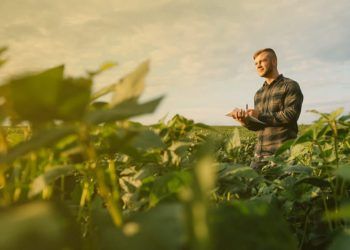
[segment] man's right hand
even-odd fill
[[[245,124],[245,119],[248,114],[247,113],[245,110],[236,108],[237,109],[234,109],[231,113],[232,117],[243,125]]]

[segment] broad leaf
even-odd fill
[[[134,71],[130,73],[126,76],[122,78],[118,84],[115,87],[114,95],[112,96],[111,105],[113,107],[126,101],[127,100],[137,100],[143,91],[144,89],[144,79],[149,70],[149,61],[146,61],[137,67]]]
[[[186,225],[184,221],[184,209],[182,205],[178,203],[167,203],[163,204],[160,204],[146,212],[135,213],[131,215],[129,221],[123,225],[122,230],[118,230],[111,224],[107,215],[101,212],[95,214],[93,221],[96,225],[96,233],[99,240],[99,248],[107,250],[137,250],[141,249],[146,250],[175,250],[184,248],[186,237]]]
[[[120,120],[123,120],[140,115],[154,112],[157,107],[163,98],[164,97],[160,97],[154,100],[141,104],[139,104],[133,101],[124,102],[116,106],[111,109],[103,110],[99,110],[88,113],[85,117],[85,121],[90,124],[98,124],[108,122],[112,122]]]
[[[344,166],[340,166],[335,172],[336,175],[341,177],[344,178],[344,179],[349,181],[350,179],[350,165],[342,165]]]
[[[274,207],[269,203],[254,201],[255,202],[250,201],[248,202],[234,202],[231,204],[222,204],[213,209],[209,215],[210,227],[212,234],[212,246],[210,249],[218,250],[227,249],[240,249],[249,250],[258,249],[281,250],[293,250],[297,249],[297,243],[287,223],[282,216],[279,210]]]
[[[29,197],[32,197],[41,192],[46,186],[51,184],[52,183],[60,177],[72,174],[75,168],[71,165],[66,165],[68,166],[59,166],[53,167],[49,169],[43,174],[34,179],[30,186]]]
[[[98,99],[98,98],[107,94],[111,92],[115,89],[116,84],[112,84],[110,85],[109,85],[99,90],[94,93],[93,94],[91,98],[91,101]]]
[[[348,231],[344,231],[342,232],[336,236],[334,240],[330,245],[328,249],[331,250],[348,250],[350,245],[350,234]]]
[[[57,114],[57,118],[64,120],[79,120],[84,115],[90,101],[91,89],[92,84],[91,80],[83,78],[68,78],[64,79],[60,87],[60,90],[58,94],[56,102]]]
[[[6,98],[8,104],[11,105],[11,109],[16,113],[21,120],[38,121],[47,121],[55,118],[55,112],[57,96],[59,92],[60,85],[63,80],[63,74],[64,66],[60,66],[53,68],[37,74],[20,77],[12,80],[3,87],[7,86],[8,94]]]
[[[60,66],[35,74],[25,75],[11,80],[1,87],[1,93],[5,95],[7,112],[14,120],[26,120],[34,122],[48,122],[54,119],[67,120],[76,120],[83,116],[90,100],[91,80],[83,78],[68,78],[64,79],[63,74],[64,66]]]
[[[227,152],[231,152],[230,151],[241,146],[241,141],[238,129],[236,128],[235,127],[233,134],[230,135],[227,141],[226,146],[225,148]]]
[[[163,148],[165,145],[159,136],[159,135],[148,129],[143,129],[145,130],[140,130],[138,134],[132,139],[131,140],[130,144],[134,147],[140,150],[147,150],[153,148]]]
[[[33,202],[5,209],[0,210],[0,249],[29,249],[27,250],[42,249],[58,250],[65,249],[81,249],[81,244],[79,228],[75,221],[63,207],[54,206],[53,204],[41,202]]]
[[[289,140],[285,142],[279,147],[275,153],[275,156],[279,156],[280,155],[286,151],[290,149],[290,148],[293,144],[294,143],[294,139],[290,140]]]
[[[294,144],[295,145],[300,144],[302,143],[311,141],[313,137],[313,131],[310,129],[305,132],[299,137],[295,139]]]
[[[172,172],[164,175],[156,179],[152,187],[150,195],[150,206],[152,207],[156,205],[160,200],[170,196],[178,192],[183,185],[188,185],[191,180],[191,176],[189,172],[183,171],[174,171]]]
[[[315,177],[306,177],[308,178],[304,178],[296,182],[295,185],[305,184],[309,184],[314,186],[322,188],[326,188],[331,186],[329,182],[323,179]]]

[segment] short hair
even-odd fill
[[[253,58],[254,61],[256,57],[260,54],[264,52],[265,52],[269,53],[272,57],[273,58],[277,61],[277,56],[274,50],[270,48],[263,48],[265,49],[258,50],[258,51],[254,53]]]

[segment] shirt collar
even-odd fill
[[[264,80],[263,87],[267,86],[271,86],[278,82],[279,81],[283,78],[283,74],[279,74],[277,78],[272,82],[269,84],[265,81]]]

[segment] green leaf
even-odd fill
[[[295,165],[291,165],[293,166],[286,166],[283,170],[287,173],[300,173],[300,174],[302,173],[310,175],[312,174],[312,168],[307,166]]]
[[[294,143],[294,139],[290,140],[289,140],[285,142],[279,147],[275,153],[275,156],[279,156],[280,155],[286,151],[290,149],[290,148],[293,144]]]
[[[63,73],[64,67],[63,65],[39,73],[22,76],[11,80],[1,87],[1,93],[5,95],[7,112],[16,120],[26,120],[34,122],[47,122],[55,119],[68,120],[76,120],[81,118],[84,114],[90,99],[91,87],[92,83],[90,79],[78,78],[71,78],[63,79]]]
[[[306,184],[310,184],[310,185],[322,188],[326,188],[331,186],[329,182],[323,179],[315,177],[306,177],[308,178],[304,178],[296,182],[295,185]]]
[[[217,169],[217,165],[214,161],[210,154],[206,155],[205,154],[201,155],[199,159],[194,168],[194,172],[195,178],[194,187],[192,187],[200,192],[196,194],[196,195],[204,197],[213,189],[215,185]],[[202,150],[207,151],[207,148]]]
[[[101,89],[94,93],[93,94],[91,98],[91,101],[93,101],[111,92],[115,89],[116,84],[112,84],[110,85],[109,85]]]
[[[115,87],[115,91],[113,97],[112,95],[111,106],[113,107],[124,102],[128,100],[137,100],[143,91],[144,89],[144,79],[149,70],[149,61],[146,61],[141,64],[132,72],[120,80],[120,81]]]
[[[226,175],[234,177],[241,177],[249,179],[251,178],[255,178],[259,176],[255,170],[254,170],[250,167],[238,167],[230,171],[226,172]]]
[[[348,121],[350,118],[350,114],[342,116],[339,118],[339,121],[344,123]]]
[[[227,153],[228,152],[229,152],[236,148],[241,146],[241,141],[238,129],[236,128],[235,127],[233,134],[229,135],[231,136],[229,137],[225,147]]]
[[[72,174],[75,169],[73,165],[68,165],[66,166],[59,166],[53,167],[49,169],[43,174],[35,178],[33,182],[31,183],[30,187],[29,194],[28,194],[30,198],[36,195],[42,191],[46,186],[51,184],[52,183],[60,177]]]
[[[189,172],[185,171],[174,171],[172,172],[164,175],[158,178],[157,178],[152,187],[150,195],[150,207],[152,207],[156,205],[159,201],[176,193],[185,185],[188,185],[191,179],[191,176]]]
[[[90,101],[91,89],[92,83],[90,79],[80,78],[68,78],[64,79],[60,87],[60,90],[57,96],[56,102],[57,118],[64,120],[79,120],[85,113],[87,108]]]
[[[350,179],[350,165],[342,165],[344,166],[340,166],[335,172],[336,175],[349,181]]]
[[[6,155],[0,155],[0,163],[9,163],[15,160],[19,157],[27,153],[53,144],[59,140],[71,134],[75,133],[75,128],[71,127],[60,127],[58,128],[54,128],[47,130],[41,131],[40,134],[34,135],[30,140],[20,143],[11,149],[9,151]]]
[[[79,228],[74,219],[63,207],[54,206],[53,204],[42,202],[28,202],[30,203],[15,206],[11,206],[11,208],[1,209],[0,214],[0,249],[29,249],[27,250],[42,249],[58,250],[67,249],[81,249],[81,245],[82,243],[80,239]]]
[[[342,107],[340,108],[339,108],[336,110],[330,113],[329,118],[329,120],[334,120],[338,117],[344,112],[344,108]]]
[[[184,141],[172,141],[172,143],[170,147],[168,149],[172,151],[178,155],[180,157],[184,157],[188,152],[189,147],[190,149],[191,143],[192,142]]]
[[[105,62],[101,65],[100,66],[97,70],[93,71],[89,71],[87,72],[90,77],[93,77],[100,74],[105,71],[110,69],[118,65],[116,62],[110,61],[106,61],[108,62]]]
[[[147,150],[153,148],[164,148],[165,145],[161,139],[159,135],[158,135],[154,132],[148,129],[144,130],[141,130],[133,139],[132,137],[130,144],[134,147],[140,150]]]
[[[275,155],[276,157],[282,154],[291,148],[291,146],[292,146],[300,144],[311,141],[312,139],[312,133],[314,132],[310,129],[306,130],[301,136],[295,139],[292,139],[288,140],[281,145],[275,153]]]
[[[283,217],[280,210],[276,208],[269,203],[259,201],[239,202],[237,202],[218,204],[215,209],[213,208],[208,216],[211,227],[212,237],[212,249],[218,250],[225,249],[240,249],[249,250],[258,249],[281,250],[293,250],[297,249],[297,243],[295,238],[291,231],[289,226]]]
[[[325,214],[325,218],[331,220],[338,220],[345,219],[349,220],[350,218],[350,204],[345,204],[347,205],[343,205],[336,211],[332,211]]]
[[[38,121],[43,121],[50,120],[55,118],[56,97],[59,91],[59,86],[63,79],[63,72],[64,68],[63,65],[56,67],[37,74],[24,76],[12,80],[3,87],[8,89],[6,99],[10,106],[21,120]]]
[[[305,154],[310,146],[310,143],[304,143],[302,144],[298,144],[294,146],[293,144],[293,147],[291,149],[291,153],[290,155],[292,159],[293,157],[293,159],[301,156]]]
[[[338,108],[338,109],[334,111],[329,114],[327,113],[323,113],[316,110],[307,110],[310,112],[317,114],[321,116],[327,121],[329,122],[330,121],[334,120],[343,113],[344,109],[345,108]]]
[[[108,122],[112,122],[120,120],[123,120],[140,115],[154,112],[157,107],[163,98],[162,96],[151,101],[141,104],[139,104],[133,101],[127,101],[120,104],[116,106],[111,109],[94,111],[89,113],[85,116],[85,121],[90,124],[98,124]]]
[[[304,132],[301,136],[296,139],[295,140],[294,145],[301,144],[307,142],[312,141],[313,135],[313,131],[310,129],[308,129],[308,130]]]
[[[99,239],[99,243],[98,248],[106,250],[141,250],[172,250],[183,249],[186,241],[186,226],[184,222],[184,209],[182,205],[178,203],[163,203],[145,212],[133,213],[128,221],[123,226],[122,230],[116,229],[109,221],[108,215],[101,212],[94,217],[93,220],[98,230],[96,233]]]
[[[331,244],[328,249],[331,250],[348,250],[350,245],[350,232],[346,231],[344,231],[337,235]]]
[[[0,67],[8,61],[6,59],[2,59],[1,57],[3,52],[4,53],[7,49],[7,47],[0,47]]]

